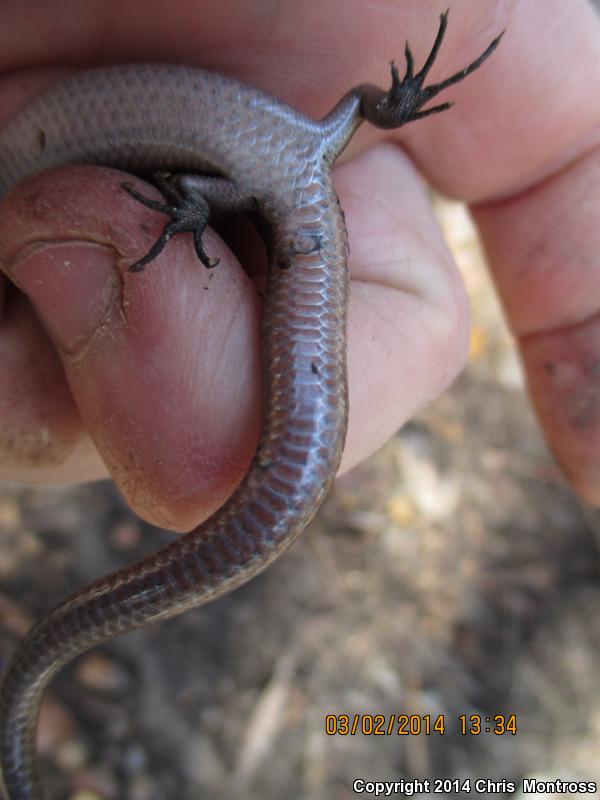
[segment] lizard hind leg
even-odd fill
[[[440,22],[435,41],[423,67],[418,73],[414,74],[414,57],[407,41],[405,48],[406,70],[402,80],[394,63],[391,63],[392,84],[388,92],[374,91],[369,86],[363,98],[362,109],[363,117],[377,127],[390,129],[399,127],[409,122],[450,109],[452,103],[447,102],[421,111],[423,105],[446,88],[461,81],[481,66],[498,46],[504,32],[495,38],[481,55],[466,67],[439,83],[423,87],[424,82],[436,58],[445,35],[447,26],[448,10],[440,15]]]
[[[256,209],[255,200],[239,191],[234,182],[222,177],[158,172],[154,176],[155,183],[168,202],[164,203],[147,197],[139,192],[129,183],[123,183],[122,188],[137,201],[147,207],[165,214],[172,218],[167,223],[158,239],[146,254],[129,267],[129,272],[139,272],[160,254],[170,239],[175,235],[188,232],[193,234],[194,245],[198,258],[206,268],[213,268],[219,263],[219,259],[209,257],[203,248],[202,236],[212,214],[222,215],[227,213],[252,212]]]

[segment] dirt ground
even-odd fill
[[[247,800],[343,800],[361,796],[352,791],[353,780],[478,779],[520,782],[523,778],[596,780],[600,779],[600,517],[571,494],[544,446],[525,397],[513,346],[496,306],[466,214],[458,205],[439,203],[440,215],[470,290],[475,320],[470,364],[453,388],[406,426],[375,456],[338,482],[320,514],[293,549],[261,577],[211,606],[112,642],[84,656],[63,671],[48,694],[41,723],[41,764],[49,798],[76,800],[220,800],[243,797]],[[173,536],[139,522],[108,483],[54,491],[4,485],[0,491],[0,656],[4,662],[30,623],[73,589],[152,550]],[[415,735],[326,735],[325,716],[385,715],[409,714],[445,720],[445,732]],[[517,733],[490,733],[461,735],[459,716],[516,715]],[[452,786],[441,793],[421,792],[420,797],[463,797]],[[501,787],[470,796],[508,797]]]

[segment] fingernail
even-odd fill
[[[105,316],[119,288],[114,253],[111,249],[86,242],[68,242],[40,247],[11,269],[12,278],[31,300],[56,344],[62,349],[71,353],[76,352],[87,342]]]

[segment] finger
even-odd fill
[[[143,207],[121,189],[122,175],[114,171],[85,167],[42,174],[22,183],[0,206],[1,255],[9,276],[27,294],[58,351],[84,424],[123,493],[139,514],[156,523],[178,528],[190,527],[219,506],[243,475],[256,444],[260,390],[258,300],[254,287],[214,235],[206,234],[206,251],[222,258],[218,269],[208,272],[199,265],[189,237],[175,237],[165,252],[141,274],[128,274],[127,267],[148,250],[165,223],[164,216]],[[36,358],[45,358],[49,349],[44,350],[34,350]],[[28,363],[15,364],[15,368],[27,373]],[[139,187],[145,195],[153,189]]]
[[[389,86],[389,60],[401,59],[405,41],[409,39],[418,66],[424,62],[435,37],[439,16],[447,4],[420,0],[383,4],[346,3],[342,14],[338,0],[322,0],[318,14],[307,13],[308,0],[291,0],[284,6],[230,2],[215,4],[181,0],[175,14],[168,0],[130,0],[116,17],[110,4],[97,0],[82,4],[74,0],[56,0],[51,7],[42,0],[9,0],[3,10],[3,25],[0,31],[0,69],[10,73],[0,87],[0,108],[7,117],[56,75],[56,66],[49,75],[47,64],[93,65],[89,54],[94,52],[96,64],[141,60],[195,64],[230,75],[266,90],[316,118],[326,114],[348,89],[366,82]],[[473,61],[504,28],[506,33],[499,47],[478,71],[444,93],[443,99],[456,101],[451,111],[387,134],[365,125],[347,152],[351,155],[385,136],[402,139],[425,174],[441,191],[472,201],[507,192],[550,173],[589,145],[588,136],[596,118],[600,48],[599,21],[590,0],[539,0],[508,3],[498,0],[483,0],[477,3],[459,3],[451,8],[447,33],[430,75],[431,82],[442,80]]]
[[[597,210],[599,206],[600,107],[595,100],[600,91],[600,22],[590,3],[571,3],[549,13],[528,5],[529,24],[537,23],[538,60],[545,59],[536,76],[528,68],[517,87],[516,98],[527,113],[509,116],[497,128],[504,142],[494,169],[509,169],[501,188],[504,199],[474,207],[474,215],[483,235],[492,270],[520,348],[531,396],[549,443],[576,489],[591,502],[600,504],[600,402],[596,364],[599,343],[598,302],[600,279],[595,268],[600,242],[597,232]],[[556,35],[555,18],[561,18],[560,36]]]
[[[557,1],[509,5],[491,1],[483,4],[463,4],[452,12],[451,27],[432,80],[441,78],[463,65],[466,45],[484,48],[497,25],[513,32],[479,73],[451,91],[460,91],[455,108],[437,119],[405,129],[412,153],[434,181],[450,193],[476,200],[524,188],[568,163],[594,143],[594,104],[588,102],[597,74],[597,21],[585,0],[565,4]],[[67,62],[80,63],[92,49],[108,60],[121,60],[126,47],[131,49],[134,26],[136,57],[146,57],[148,48],[162,57],[195,60],[198,48],[189,35],[189,19],[201,14],[207,40],[202,63],[239,75],[307,109],[326,111],[339,95],[340,89],[365,80],[383,81],[382,51],[389,44],[410,37],[414,51],[425,54],[430,43],[423,21],[423,3],[409,3],[374,11],[367,25],[360,9],[336,19],[344,34],[328,40],[327,48],[319,47],[321,31],[328,29],[339,8],[335,3],[323,3],[319,18],[305,14],[304,3],[288,3],[285,17],[257,15],[249,6],[224,5],[213,18],[208,7],[194,3],[187,9],[192,16],[169,14],[167,3],[155,2],[152,9],[166,21],[157,41],[132,2],[106,38],[100,5],[88,4],[76,33],[69,28],[70,0],[58,0],[51,24],[44,26],[42,13],[33,23],[37,36],[10,39],[2,49],[8,64],[44,63],[57,43]],[[231,35],[235,50],[231,54],[216,33],[223,15],[239,13]],[[13,25],[28,14],[15,2],[9,8]],[[269,47],[256,47],[268,31]],[[435,16],[440,9],[433,3],[425,9]]]
[[[520,191],[552,174],[588,150],[600,139],[598,95],[600,91],[600,19],[589,1],[536,0],[507,4],[493,2],[462,4],[457,21],[451,14],[450,27],[431,80],[442,78],[465,61],[465,52],[480,48],[498,27],[507,29],[497,49],[478,71],[440,97],[456,101],[452,109],[419,125],[406,126],[404,140],[414,159],[433,184],[444,193],[472,202]]]
[[[481,231],[509,321],[519,343],[532,398],[552,448],[577,490],[592,503],[600,504],[600,234],[598,226],[598,210],[600,206],[600,148],[597,148],[545,182],[515,197],[474,209],[474,215]]]
[[[470,317],[464,288],[434,217],[426,188],[406,155],[396,145],[382,144],[335,170],[335,183],[345,212],[351,243],[350,259],[351,275],[348,340],[349,348],[350,422],[342,469],[353,466],[380,446],[418,409],[432,399],[451,382],[464,363],[467,352]]]
[[[106,477],[106,470],[86,432],[69,389],[61,362],[50,340],[37,319],[27,299],[2,275],[0,279],[0,293],[2,297],[0,320],[0,451],[0,478],[39,483],[57,483],[74,480],[85,481]]]
[[[158,261],[147,274],[125,277],[122,297],[107,304],[85,299],[86,278],[77,275],[91,268],[87,258],[65,254],[64,246],[52,245],[24,278],[21,252],[33,249],[30,227],[36,219],[38,242],[84,232],[97,248],[111,237],[113,247],[131,262],[137,254],[139,229],[127,216],[132,210],[122,206],[111,172],[88,168],[58,172],[35,179],[37,204],[28,218],[18,200],[23,191],[28,198],[33,181],[25,183],[8,201],[20,223],[15,226],[11,212],[0,213],[0,234],[13,264],[11,275],[27,289],[44,293],[35,303],[57,343],[84,420],[121,488],[137,510],[149,519],[183,528],[192,523],[199,506],[206,515],[238,481],[254,448],[258,429],[257,408],[259,402],[257,322],[250,313],[226,310],[231,287],[222,296],[206,289],[195,262],[188,270],[174,251],[177,240],[169,244],[173,264],[165,269]],[[378,447],[409,415],[448,384],[464,361],[467,343],[468,315],[464,293],[431,212],[425,189],[404,155],[393,146],[383,146],[342,167],[335,178],[345,206],[353,244],[349,344],[351,399],[350,427],[344,463],[347,468]],[[99,192],[92,207],[84,203],[87,175]],[[228,349],[223,347],[222,320],[230,322]],[[144,248],[161,227],[157,225],[144,238]],[[64,260],[72,261],[72,267],[56,277]],[[65,324],[63,298],[70,308],[70,319]],[[214,347],[219,347],[218,365],[214,363]],[[251,411],[244,413],[243,400],[248,400]],[[49,189],[42,182],[52,177]]]

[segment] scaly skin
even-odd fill
[[[173,616],[222,596],[264,569],[290,545],[310,521],[330,487],[339,465],[346,431],[347,409],[345,346],[348,284],[346,229],[329,173],[331,165],[363,120],[388,129],[449,108],[447,103],[422,111],[423,103],[479,67],[497,46],[500,36],[468,67],[437,86],[422,87],[445,33],[447,14],[443,14],[434,47],[423,69],[415,76],[411,51],[406,47],[407,70],[402,82],[392,65],[392,88],[386,92],[370,85],[350,91],[326,118],[317,123],[257,90],[218,75],[184,67],[140,65],[93,70],[56,83],[25,108],[0,134],[0,192],[44,168],[73,163],[96,163],[146,172],[150,168],[193,172],[198,176],[161,177],[161,187],[171,204],[157,204],[126,188],[136,199],[168,213],[172,218],[153,250],[130,267],[134,271],[144,268],[176,232],[193,231],[199,257],[207,267],[215,266],[200,242],[210,211],[242,208],[259,214],[269,235],[270,269],[263,324],[264,401],[261,438],[249,472],[231,498],[205,523],[142,561],[92,583],[62,602],[30,630],[7,669],[0,695],[0,761],[7,800],[44,800],[35,769],[35,733],[41,695],[54,674],[72,658],[106,639]],[[201,176],[206,172],[223,176],[221,181]]]

